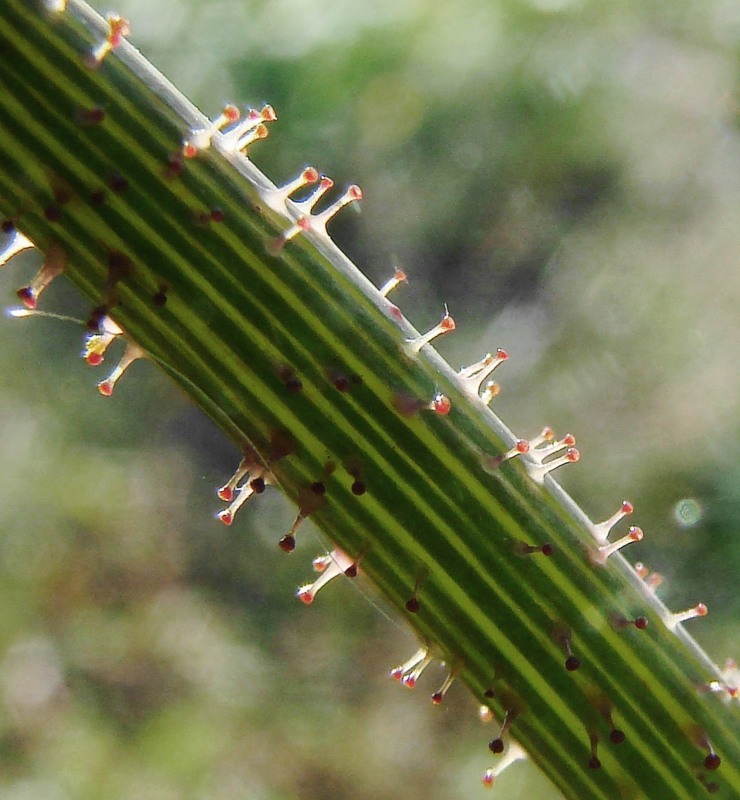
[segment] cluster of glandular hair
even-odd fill
[[[309,165],[283,186],[264,185],[258,188],[262,203],[287,220],[285,230],[268,245],[275,256],[298,235],[308,235],[328,241],[327,224],[342,208],[363,198],[360,188],[353,184],[321,211],[315,210],[334,182]],[[186,163],[211,147],[228,156],[246,158],[251,144],[268,136],[268,125],[278,118],[271,105],[244,111],[229,103],[212,119],[186,131],[181,148],[169,155],[163,174],[174,179],[186,168]],[[109,252],[109,277],[100,304],[91,312],[82,356],[93,367],[103,363],[108,347],[117,339],[125,341],[124,353],[110,374],[97,384],[101,395],[110,396],[117,382],[130,365],[147,354],[127,336],[111,316],[117,303],[116,283],[130,273],[131,265],[124,253]],[[268,460],[247,446],[234,473],[216,493],[226,505],[216,516],[223,523],[231,526],[241,506],[276,482],[272,469],[276,461],[294,451],[288,437],[276,433]],[[574,436],[569,433],[559,438],[548,425],[530,439],[515,439],[504,453],[482,456],[482,468],[494,472],[510,459],[521,458],[531,479],[541,484],[556,469],[580,459]],[[643,529],[631,525],[623,536],[609,539],[617,525],[634,511],[632,504],[627,500],[605,521],[587,524],[592,540],[588,555],[595,568],[604,565],[609,558],[624,547],[643,538]],[[457,373],[458,387],[474,401],[488,406],[501,389],[490,377],[510,356],[500,347]],[[523,708],[514,696],[502,697],[503,714],[497,734],[489,743],[491,753],[501,756],[496,765],[484,773],[482,783],[490,787],[507,766],[527,756],[519,744],[512,740],[508,730]],[[309,606],[324,586],[339,576],[356,577],[360,571],[361,553],[353,557],[336,547],[313,561],[317,579],[299,588],[296,597]],[[12,310],[15,317],[36,314],[40,295],[65,268],[68,255],[60,245],[48,246],[40,271],[16,293],[25,308]],[[298,525],[323,504],[327,479],[336,467],[327,461],[323,475],[300,494],[296,520],[278,544],[286,553],[295,550]],[[130,24],[115,13],[108,15],[106,35],[83,57],[92,70],[124,43]],[[449,415],[453,403],[439,391],[426,399],[396,392],[392,405],[403,418],[422,413]],[[424,641],[410,659],[391,671],[391,677],[407,688],[415,688],[426,668],[440,655]],[[455,322],[446,307],[440,322],[427,332],[401,341],[400,348],[406,359],[415,360],[434,339],[455,330]],[[22,233],[22,216],[3,222],[4,243],[0,252],[0,266],[35,244]],[[552,639],[562,651],[564,669],[573,673],[581,667],[568,626],[560,621],[553,626]],[[737,697],[738,671],[735,662],[728,662],[723,672],[706,688],[730,700]],[[402,313],[387,297],[408,277],[398,268],[377,293],[389,317],[408,327]],[[657,601],[654,606],[662,623],[672,632],[685,621],[708,613],[704,603],[683,611],[671,614]],[[626,735],[614,725],[610,701],[599,695],[592,704],[609,727],[609,744],[621,745]],[[89,198],[92,204],[104,203],[107,191],[124,194],[129,186],[124,176],[114,174]],[[65,187],[55,187],[53,202],[44,208],[44,216],[51,225],[61,218],[63,206],[70,199]],[[521,556],[557,557],[554,545],[513,542],[514,553]],[[425,575],[422,570],[404,607],[411,616],[420,612]],[[695,744],[706,752],[704,767],[713,772],[722,761],[705,736],[697,734]],[[644,583],[648,595],[656,591],[663,577],[638,563],[634,571]],[[359,497],[367,491],[360,463],[343,465],[352,478],[351,492]],[[289,393],[300,393],[303,385],[290,366],[281,366],[277,374]],[[442,703],[459,670],[453,662],[442,684],[430,695],[435,706]],[[632,619],[615,614],[611,620],[616,629],[631,627],[641,630],[648,628],[648,617],[641,614]],[[103,124],[106,116],[103,108],[81,109],[77,121],[84,126]],[[335,373],[327,376],[339,392],[348,392],[360,377]],[[588,731],[590,752],[586,762],[593,770],[602,766],[598,755],[599,733]],[[222,222],[225,214],[219,207],[200,213],[196,223]],[[162,284],[151,298],[156,307],[167,303],[169,287]],[[487,723],[493,719],[491,704],[481,705],[480,718]],[[55,14],[66,11],[66,0],[47,3]],[[699,776],[709,792],[717,784]],[[486,701],[493,700],[493,688],[483,694]]]

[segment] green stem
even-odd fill
[[[126,42],[92,71],[84,58],[106,34],[106,24],[78,0],[56,16],[22,0],[6,0],[0,7],[0,210],[46,254],[64,252],[67,275],[96,306],[104,305],[131,341],[138,343],[242,448],[254,448],[271,478],[351,558],[361,558],[361,570],[478,698],[502,719],[509,710],[511,733],[568,798],[694,798],[710,783],[724,799],[740,796],[738,714],[725,693],[705,690],[720,673],[680,625],[670,630],[670,615],[619,554],[597,565],[591,523],[552,479],[533,480],[537,465],[530,455],[492,464],[516,439],[484,404],[472,398],[450,368],[427,346],[418,357],[404,343],[417,334],[322,232],[300,234],[274,255],[274,241],[300,216],[294,205],[275,212],[265,202],[275,186],[243,156],[227,152],[219,135],[175,176],[169,164],[190,130],[208,121]],[[424,408],[438,391],[452,400],[448,416]],[[704,766],[710,745],[723,759],[717,773]],[[552,555],[522,553],[521,544],[553,547]],[[104,119],[85,123],[81,113],[104,108]],[[607,711],[626,740],[614,745]],[[578,670],[565,669],[569,647],[581,662]],[[647,630],[614,621],[647,617]],[[224,220],[203,222],[202,215],[218,206]],[[598,740],[599,769],[592,760],[591,743]]]

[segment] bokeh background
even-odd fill
[[[120,0],[115,9],[132,20],[132,41],[209,115],[228,100],[246,106],[272,102],[280,118],[251,156],[278,183],[311,162],[341,183],[358,182],[366,193],[361,216],[345,212],[332,229],[336,239],[377,284],[401,264],[411,278],[395,297],[419,329],[435,324],[446,301],[459,327],[438,348],[457,367],[500,345],[513,357],[497,374],[504,387],[495,409],[523,437],[547,423],[576,434],[584,458],[560,479],[594,519],[607,517],[628,497],[647,538],[628,552],[667,576],[660,595],[676,610],[704,600],[711,615],[688,625],[716,661],[738,654],[740,546],[740,149],[738,133],[740,8],[733,0],[635,0],[616,4],[594,0],[197,0]],[[325,543],[313,532],[289,558],[275,546],[294,516],[287,502],[269,490],[228,529],[215,521],[216,491],[238,461],[238,451],[150,364],[138,363],[109,400],[94,391],[99,375],[79,359],[83,330],[72,322],[1,319],[0,333],[0,800],[396,800],[484,797],[478,776],[492,763],[472,699],[457,687],[440,709],[427,702],[443,673],[436,666],[413,693],[396,686],[386,673],[415,650],[414,639],[361,581],[330,587],[309,610],[293,597]],[[509,769],[493,791],[501,798],[559,798],[533,764]],[[32,254],[19,257],[0,273],[0,295],[7,306],[38,265]],[[60,280],[44,297],[44,308],[85,319],[86,304]]]

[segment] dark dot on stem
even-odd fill
[[[415,597],[411,597],[405,604],[406,610],[412,613],[418,613],[420,606],[418,599]]]
[[[580,660],[574,656],[569,656],[565,662],[565,666],[566,670],[571,671],[577,671],[580,667]]]
[[[717,770],[721,764],[721,760],[720,756],[715,753],[710,753],[712,754],[707,755],[704,761],[705,767],[709,770]]]
[[[352,491],[354,495],[359,496],[363,495],[366,491],[366,487],[363,481],[357,480],[352,483],[351,487],[351,491]]]

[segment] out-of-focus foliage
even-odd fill
[[[668,577],[661,594],[674,609],[706,601],[711,615],[691,629],[720,662],[737,642],[740,492],[739,154],[737,61],[740,14],[731,0],[611,3],[596,0],[466,1],[451,3],[275,0],[271,2],[121,0],[116,10],[133,20],[132,40],[207,113],[217,114],[220,101],[274,104],[280,118],[252,156],[278,183],[311,162],[340,182],[357,181],[365,190],[364,214],[335,222],[334,235],[371,278],[380,282],[401,262],[412,280],[396,298],[421,329],[435,323],[447,301],[460,329],[439,347],[455,366],[503,345],[513,357],[498,375],[504,389],[495,406],[508,424],[525,437],[547,423],[576,432],[584,459],[565,476],[566,485],[594,518],[606,517],[628,496],[647,538],[629,552]],[[151,365],[137,364],[108,401],[93,390],[98,375],[78,360],[82,328],[51,320],[3,321],[0,355],[0,461],[0,800],[160,800],[469,798],[479,792],[478,776],[492,761],[471,699],[460,689],[439,709],[426,702],[441,673],[410,693],[387,680],[387,669],[409,656],[415,642],[380,607],[362,583],[329,588],[309,610],[295,600],[292,590],[310,577],[310,559],[325,543],[306,535],[291,558],[275,547],[294,513],[276,494],[266,493],[228,529],[214,521],[215,489],[234,468],[239,454]],[[556,796],[531,764],[508,771],[495,788],[508,798]],[[0,273],[6,305],[37,263],[25,254]],[[42,306],[84,317],[87,309],[68,287],[54,285]]]

